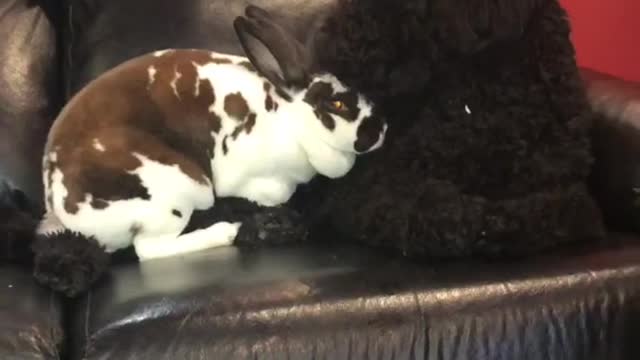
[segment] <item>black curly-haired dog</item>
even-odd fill
[[[578,241],[602,238],[605,233],[600,211],[585,184],[592,162],[589,133],[593,117],[577,70],[566,13],[556,0],[410,0],[401,2],[364,0],[342,1],[338,17],[332,18],[325,26],[325,36],[331,39],[324,54],[338,76],[368,91],[369,95],[385,103],[390,129],[384,150],[360,162],[348,176],[325,188],[320,180],[299,195],[297,204],[316,224],[311,236],[320,239],[335,237],[396,250],[408,256],[442,258],[469,256],[510,257],[529,254]]]

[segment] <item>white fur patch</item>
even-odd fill
[[[132,153],[143,165],[129,172],[136,175],[142,180],[142,185],[147,188],[151,197],[155,202],[161,199],[166,203],[173,203],[176,199],[184,199],[186,195],[188,201],[193,202],[198,209],[204,208],[205,209],[213,205],[213,194],[210,181],[207,180],[208,184],[204,185],[196,181],[181,171],[178,165],[168,165],[154,161],[142,154],[138,153]]]
[[[106,150],[105,148],[97,138],[94,138],[93,141],[93,147],[97,150],[101,152],[103,152]]]
[[[52,211],[50,204],[48,200],[47,195],[50,191],[49,184],[49,174],[48,163],[44,161],[43,166],[43,171],[42,176],[44,195],[44,202],[45,210],[47,213]]]
[[[42,179],[44,187],[45,209],[47,213],[51,211],[50,205],[47,199],[50,192],[50,183],[49,179],[51,174],[50,173],[50,164],[54,163],[57,158],[57,154],[54,150],[43,156],[42,165],[43,172]],[[55,160],[51,159],[54,158]]]
[[[194,95],[196,98],[199,96],[200,91],[199,86],[200,88],[200,77],[196,77]],[[199,65],[196,62],[192,62],[192,64],[196,69]]]
[[[230,54],[215,52],[211,52],[211,58],[214,59],[226,59],[230,60],[232,64],[237,64],[243,61],[248,61],[248,58],[241,56]]]
[[[174,93],[177,98],[180,98],[180,96],[177,89],[177,82],[182,76],[182,74],[176,70],[174,70],[174,77],[171,82],[170,85],[173,90]]]
[[[163,50],[159,50],[154,52],[153,54],[155,57],[159,57],[165,54],[176,50],[170,49],[165,49]]]
[[[157,69],[153,66],[149,66],[148,69],[149,85],[153,84],[154,80],[155,82],[155,78],[157,71]]]
[[[465,105],[465,111],[467,114],[471,114],[471,111],[468,105]]]
[[[378,140],[376,142],[368,151],[373,151],[378,149],[381,148],[384,142],[388,128],[388,124],[385,123],[383,127],[383,128],[379,134]]]

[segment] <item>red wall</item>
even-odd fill
[[[572,37],[577,53],[578,65],[591,68],[631,80],[640,81],[640,0],[559,0],[569,13],[573,31]]]

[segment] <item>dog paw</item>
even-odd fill
[[[236,244],[242,246],[253,246],[276,245],[293,244],[305,242],[308,238],[308,230],[299,214],[291,210],[284,207],[274,207],[270,208],[264,208],[246,220],[240,228],[236,240]]]

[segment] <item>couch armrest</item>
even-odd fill
[[[590,103],[597,114],[593,130],[593,148],[595,160],[591,178],[592,189],[603,210],[607,223],[612,229],[624,231],[640,231],[640,84],[624,80],[588,69],[581,71]]]
[[[589,99],[592,105],[597,112],[606,116],[611,119],[632,124],[640,129],[640,83],[628,81],[589,69],[582,69],[581,74],[586,86]]]

